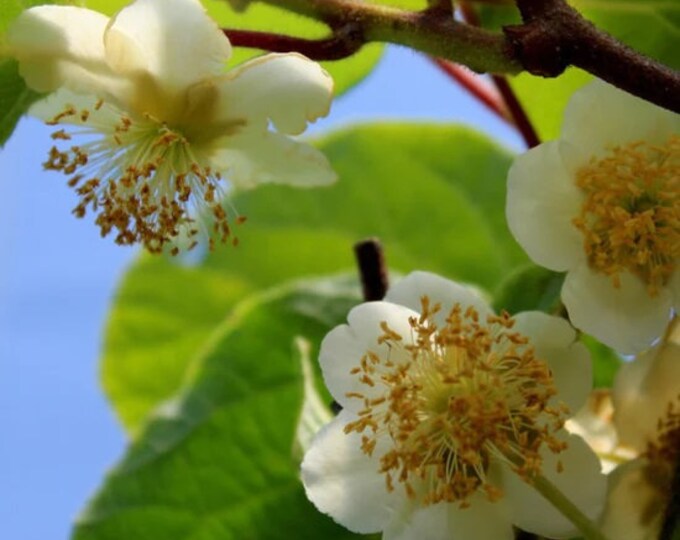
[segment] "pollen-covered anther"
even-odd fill
[[[680,255],[680,136],[672,136],[664,145],[654,145],[644,142],[637,142],[613,148],[606,157],[593,160],[577,172],[577,184],[585,196],[580,215],[574,219],[574,224],[583,233],[585,250],[591,268],[611,277],[615,285],[620,287],[620,272],[627,271],[640,278],[646,285],[650,294],[655,295],[670,279]]]
[[[188,140],[182,133],[153,118],[129,116],[99,100],[89,109],[76,110],[71,104],[47,123],[51,125],[71,122],[75,116],[80,122],[78,134],[94,135],[96,139],[85,144],[61,150],[52,146],[44,168],[62,172],[70,177],[68,184],[75,189],[80,199],[73,211],[78,218],[93,212],[103,237],[114,232],[116,242],[123,245],[142,243],[152,252],[161,252],[168,244],[172,255],[180,251],[174,243],[181,237],[189,239],[188,250],[198,245],[195,237],[202,231],[210,240],[210,246],[214,247],[214,241],[238,243],[233,235],[229,217],[221,202],[224,196],[219,173],[201,165],[194,155]],[[69,141],[76,135],[60,128],[51,135],[55,141]],[[199,222],[190,216],[191,207],[198,210]],[[244,218],[238,216],[236,223],[243,223]]]
[[[370,455],[374,453],[378,437],[387,435],[392,445],[379,458],[381,473],[385,475],[388,492],[400,484],[409,496],[427,505],[445,501],[467,506],[472,495],[479,491],[492,501],[501,497],[501,492],[486,480],[491,459],[505,461],[528,480],[540,470],[542,461],[539,452],[544,446],[556,454],[566,446],[553,435],[563,423],[564,409],[548,405],[556,392],[551,373],[545,362],[537,358],[528,338],[512,330],[515,321],[507,314],[482,319],[474,308],[463,309],[458,303],[452,308],[441,327],[434,323],[442,307],[422,297],[420,316],[410,318],[411,336],[402,336],[383,322],[377,345],[403,353],[384,356],[370,350],[350,372],[367,388],[366,393],[349,392],[347,398],[362,400],[364,407],[358,419],[345,425],[345,433],[362,433],[361,450]]]

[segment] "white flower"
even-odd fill
[[[53,125],[69,125],[71,132],[58,128],[52,138],[69,141],[67,150],[52,149],[45,167],[68,174],[81,199],[74,212],[80,217],[90,210],[96,213],[103,236],[116,229],[119,244],[141,241],[152,251],[159,251],[166,244],[187,236],[192,246],[200,233],[224,241],[232,235],[222,201],[225,188],[223,176],[236,186],[253,186],[267,181],[303,186],[328,184],[336,178],[324,156],[310,146],[293,141],[287,134],[300,134],[309,122],[329,112],[333,81],[319,65],[297,54],[271,54],[257,58],[225,74],[223,68],[232,51],[229,41],[197,0],[137,0],[110,19],[95,11],[69,6],[38,6],[23,12],[10,28],[7,37],[28,86],[42,92],[58,91],[31,111]],[[212,214],[212,225],[190,218],[190,209]],[[270,122],[278,132],[268,130]]]
[[[610,538],[625,538],[629,540],[657,540],[671,495],[673,472],[680,458],[680,321],[676,319],[669,329],[666,339],[622,368],[616,377],[612,395],[614,407],[613,419],[619,442],[634,451],[636,458],[620,466],[610,474],[606,509],[602,519],[602,531]]]
[[[639,352],[660,336],[669,321],[671,310],[680,306],[680,273],[677,266],[680,253],[680,116],[634,97],[598,80],[575,93],[566,110],[561,139],[541,145],[518,157],[510,169],[508,181],[507,218],[514,236],[535,262],[552,270],[568,272],[562,291],[562,298],[573,324],[623,353]]]
[[[321,343],[320,362],[327,387],[343,409],[338,416],[319,432],[302,462],[302,478],[308,497],[320,510],[353,531],[361,533],[383,531],[383,539],[449,540],[453,539],[498,540],[514,538],[512,524],[551,537],[569,537],[577,530],[528,483],[539,470],[591,517],[598,516],[604,497],[605,484],[597,458],[580,438],[562,431],[564,404],[576,411],[588,396],[591,374],[590,357],[567,321],[536,312],[519,313],[516,317],[496,316],[472,290],[431,274],[416,272],[391,288],[385,301],[361,304],[349,313],[348,324],[334,328]]]
[[[680,377],[680,321],[676,320],[669,328],[664,340],[622,367],[616,377],[613,392],[599,389],[591,394],[587,404],[576,416],[568,420],[565,427],[571,432],[582,436],[599,456],[604,470],[609,473],[607,502],[601,521],[601,530],[607,538],[633,540],[657,540],[671,493],[672,470],[680,456],[680,397],[678,393]]]

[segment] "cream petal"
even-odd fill
[[[536,350],[537,356],[546,362],[551,370],[558,393],[556,399],[568,405],[573,414],[578,411],[586,401],[592,387],[592,365],[589,352],[585,346],[576,340],[576,332],[568,322],[561,318],[552,316],[539,312],[523,312],[515,316],[516,323],[514,329],[518,332],[530,338]]]
[[[299,134],[305,130],[308,123],[327,115],[329,111],[333,92],[333,81],[326,71],[318,64],[299,54],[270,54],[256,58],[231,71],[217,82],[220,97],[215,116],[218,122],[236,119],[266,127],[268,121],[272,122],[277,130],[289,134]]]
[[[359,393],[373,399],[384,393],[384,388],[379,385],[371,387],[359,381],[360,375],[349,373],[352,369],[359,366],[361,358],[370,350],[383,358],[402,359],[403,351],[391,349],[386,344],[378,345],[378,338],[382,335],[381,322],[386,322],[391,329],[399,333],[405,338],[406,342],[410,342],[410,327],[407,319],[418,314],[404,307],[386,302],[368,302],[353,308],[348,315],[349,325],[338,326],[325,336],[320,347],[319,359],[325,383],[331,394],[343,407],[356,411],[364,406],[360,399],[346,397],[346,393],[353,392]],[[381,363],[374,366],[379,373],[381,367]]]
[[[629,94],[597,79],[575,92],[565,110],[562,128],[562,139],[570,143],[573,148],[574,167],[582,165],[592,157],[602,156],[609,149],[615,146],[642,140],[652,143],[663,143],[672,135],[680,132],[680,116]]]
[[[240,187],[252,187],[264,183],[275,183],[286,184],[298,187],[307,187],[327,185],[335,181],[337,177],[325,156],[310,145],[295,141],[288,137],[277,133],[252,131],[248,130],[222,140],[224,146],[213,153],[212,159],[216,169],[225,172],[232,183]]]
[[[652,486],[648,479],[647,462],[642,459],[637,459],[620,466],[611,473],[608,478],[608,489],[607,502],[601,522],[601,531],[607,538],[633,540],[657,540],[663,517],[663,510],[665,502],[660,492]]]
[[[508,183],[506,213],[509,227],[514,236],[530,257],[536,263],[556,271],[566,271],[584,258],[582,236],[572,223],[573,218],[579,215],[582,199],[582,195],[567,172],[561,158],[559,142],[549,142],[532,149],[516,158],[508,172]]]
[[[376,447],[374,458],[370,458],[361,451],[361,434],[353,433],[345,434],[343,430],[347,423],[357,418],[344,409],[332,422],[323,427],[314,439],[302,462],[301,469],[302,480],[308,497],[320,511],[331,516],[334,520],[354,532],[363,533],[375,532],[383,529],[392,517],[396,509],[403,505],[402,491],[398,490],[388,493],[384,476],[378,472],[380,447]]]
[[[451,309],[456,303],[460,303],[464,309],[470,306],[474,307],[482,320],[493,313],[488,305],[473,289],[428,272],[416,271],[403,278],[390,288],[385,298],[388,301],[408,307],[419,314],[422,310],[421,298],[425,295],[431,300],[431,304],[442,303],[442,309],[434,318],[437,325],[443,325]]]
[[[632,354],[647,348],[653,340],[662,335],[669,321],[672,302],[670,291],[662,289],[656,297],[651,297],[643,283],[634,276],[627,273],[621,274],[621,288],[615,288],[610,277],[592,271],[587,264],[582,264],[568,273],[562,289],[562,300],[568,311],[572,324],[623,354]]]
[[[142,72],[149,74],[154,81],[169,93],[179,92],[204,79],[219,74],[231,53],[230,43],[218,26],[207,14],[199,0],[136,0],[113,17],[104,37],[107,60],[112,69],[119,73],[132,75]]]
[[[580,437],[570,434],[566,439],[568,445],[567,449],[557,455],[544,448],[541,453],[543,458],[543,474],[552,483],[586,515],[592,520],[596,520],[602,511],[606,494],[606,477],[600,473],[600,464],[596,455]],[[567,538],[578,535],[575,526],[566,518],[537,491],[511,470],[506,464],[501,467],[501,487],[505,493],[505,499],[510,509],[513,522],[519,527],[527,531],[551,538]],[[557,472],[558,461],[562,463],[564,472]]]
[[[407,520],[395,520],[387,526],[383,534],[383,540],[512,540],[515,536],[504,503],[491,503],[482,496],[477,496],[471,500],[470,507],[461,509],[458,504],[449,504],[443,503],[422,507],[414,511]]]
[[[92,93],[117,100],[126,96],[130,90],[130,82],[115,75],[106,63],[103,42],[103,35],[109,20],[104,15],[91,10],[69,6],[53,6],[47,5],[32,8],[23,12],[10,27],[7,35],[10,48],[20,65],[20,72],[30,87],[41,92],[51,92],[62,86],[79,93]]]
[[[648,444],[657,438],[657,422],[665,416],[671,403],[678,404],[678,392],[680,377],[680,343],[672,342],[660,342],[653,348],[639,355],[632,361],[625,364],[618,372],[614,382],[612,396],[614,407],[614,420],[620,443],[641,452],[646,450]]]
[[[86,124],[90,127],[96,129],[98,125],[105,125],[112,129],[120,120],[122,112],[107,103],[96,109],[97,98],[90,95],[76,93],[65,88],[61,88],[50,94],[45,98],[35,103],[29,110],[30,114],[47,122],[52,120],[68,108],[72,108],[78,113],[60,118],[59,124],[67,124],[81,126]],[[82,111],[88,111],[87,123],[83,121]]]

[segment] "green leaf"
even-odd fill
[[[680,47],[680,2],[672,0],[571,0],[571,4],[596,25],[635,49],[676,69],[680,68],[680,56],[676,53]],[[563,75],[552,80],[524,74],[511,78],[511,84],[528,113],[541,138],[547,140],[556,138],[559,134],[564,109],[573,92],[590,80],[592,76],[578,69],[570,69]],[[485,6],[480,10],[484,26],[497,29],[504,25],[522,23],[517,8],[510,6]]]
[[[581,341],[586,345],[590,352],[593,363],[593,384],[595,388],[612,388],[614,378],[623,361],[620,355],[610,348],[589,335],[581,334]]]
[[[557,273],[532,264],[528,264],[519,268],[508,276],[501,284],[494,296],[493,307],[498,312],[504,310],[512,314],[524,311],[538,310],[551,314],[557,313],[561,308],[560,294],[565,275],[561,273]]]
[[[17,61],[11,60],[0,61],[0,147],[2,147],[7,140],[12,134],[17,123],[21,117],[34,102],[42,96],[28,88],[23,79],[19,74]]]
[[[124,426],[135,433],[148,411],[161,401],[173,395],[187,375],[198,348],[236,302],[253,291],[297,277],[325,274],[354,268],[352,245],[363,237],[378,236],[383,241],[391,268],[405,272],[422,268],[493,290],[508,270],[528,260],[512,238],[504,220],[505,177],[511,156],[482,135],[460,127],[403,124],[365,126],[343,131],[326,138],[319,144],[341,177],[338,183],[328,188],[303,190],[270,184],[234,197],[231,204],[250,220],[238,230],[241,242],[237,249],[219,248],[192,267],[181,266],[181,261],[161,257],[143,256],[130,270],[117,293],[107,331],[102,373],[105,390]]]
[[[204,540],[277,539],[283,536],[299,539],[347,539],[356,537],[316,511],[306,499],[299,478],[299,460],[294,457],[296,427],[301,413],[304,394],[301,361],[296,343],[301,336],[314,347],[314,357],[321,337],[334,325],[343,321],[350,307],[360,300],[353,279],[344,278],[296,284],[272,291],[238,306],[216,331],[200,358],[191,384],[176,399],[161,406],[122,461],[110,472],[103,487],[76,524],[73,540]]]

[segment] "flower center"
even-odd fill
[[[512,330],[515,321],[507,315],[489,317],[485,323],[481,323],[477,312],[471,307],[465,311],[458,304],[451,310],[443,327],[438,328],[432,317],[441,309],[423,297],[421,316],[410,320],[413,342],[409,344],[383,322],[383,334],[377,342],[388,345],[390,352],[385,358],[370,350],[352,371],[364,385],[370,387],[370,398],[359,392],[347,395],[365,402],[358,419],[346,425],[345,431],[362,433],[362,451],[370,457],[384,436],[389,440],[388,448],[380,457],[380,472],[385,475],[387,490],[392,492],[396,481],[402,484],[408,496],[427,504],[458,501],[462,507],[467,506],[469,497],[480,489],[491,501],[500,498],[501,492],[487,482],[488,469],[493,459],[506,462],[525,478],[531,477],[540,467],[539,449],[544,442],[556,453],[565,446],[553,436],[554,431],[562,427],[564,408],[557,410],[548,404],[556,392],[550,371],[545,362],[537,358],[527,338]],[[405,353],[405,361],[394,361],[392,352],[398,349]],[[376,388],[380,389],[380,396],[374,397]]]
[[[69,105],[47,125],[76,124],[80,129],[67,133],[63,128],[51,134],[54,140],[69,141],[76,136],[83,136],[88,142],[62,151],[53,146],[44,165],[46,169],[59,171],[69,176],[69,185],[75,189],[80,201],[73,211],[77,217],[84,217],[89,210],[96,214],[96,221],[103,237],[116,230],[116,243],[127,246],[141,241],[151,252],[158,253],[168,244],[175,244],[170,251],[174,256],[179,253],[178,241],[182,237],[189,250],[196,246],[201,233],[208,238],[212,249],[216,240],[237,242],[232,233],[227,214],[220,202],[224,196],[221,173],[212,170],[203,155],[182,134],[150,116],[133,118],[100,100],[90,109],[79,110]],[[190,206],[197,210],[198,220],[190,216]],[[239,217],[235,222],[240,223],[244,219]]]
[[[675,268],[680,251],[680,137],[674,136],[661,146],[638,142],[614,148],[607,157],[592,161],[577,172],[576,182],[586,196],[580,214],[574,221],[575,226],[583,233],[585,249],[590,267],[613,278],[615,286],[620,287],[620,272],[627,271],[641,279],[646,284],[650,294],[655,295],[669,280]]]

